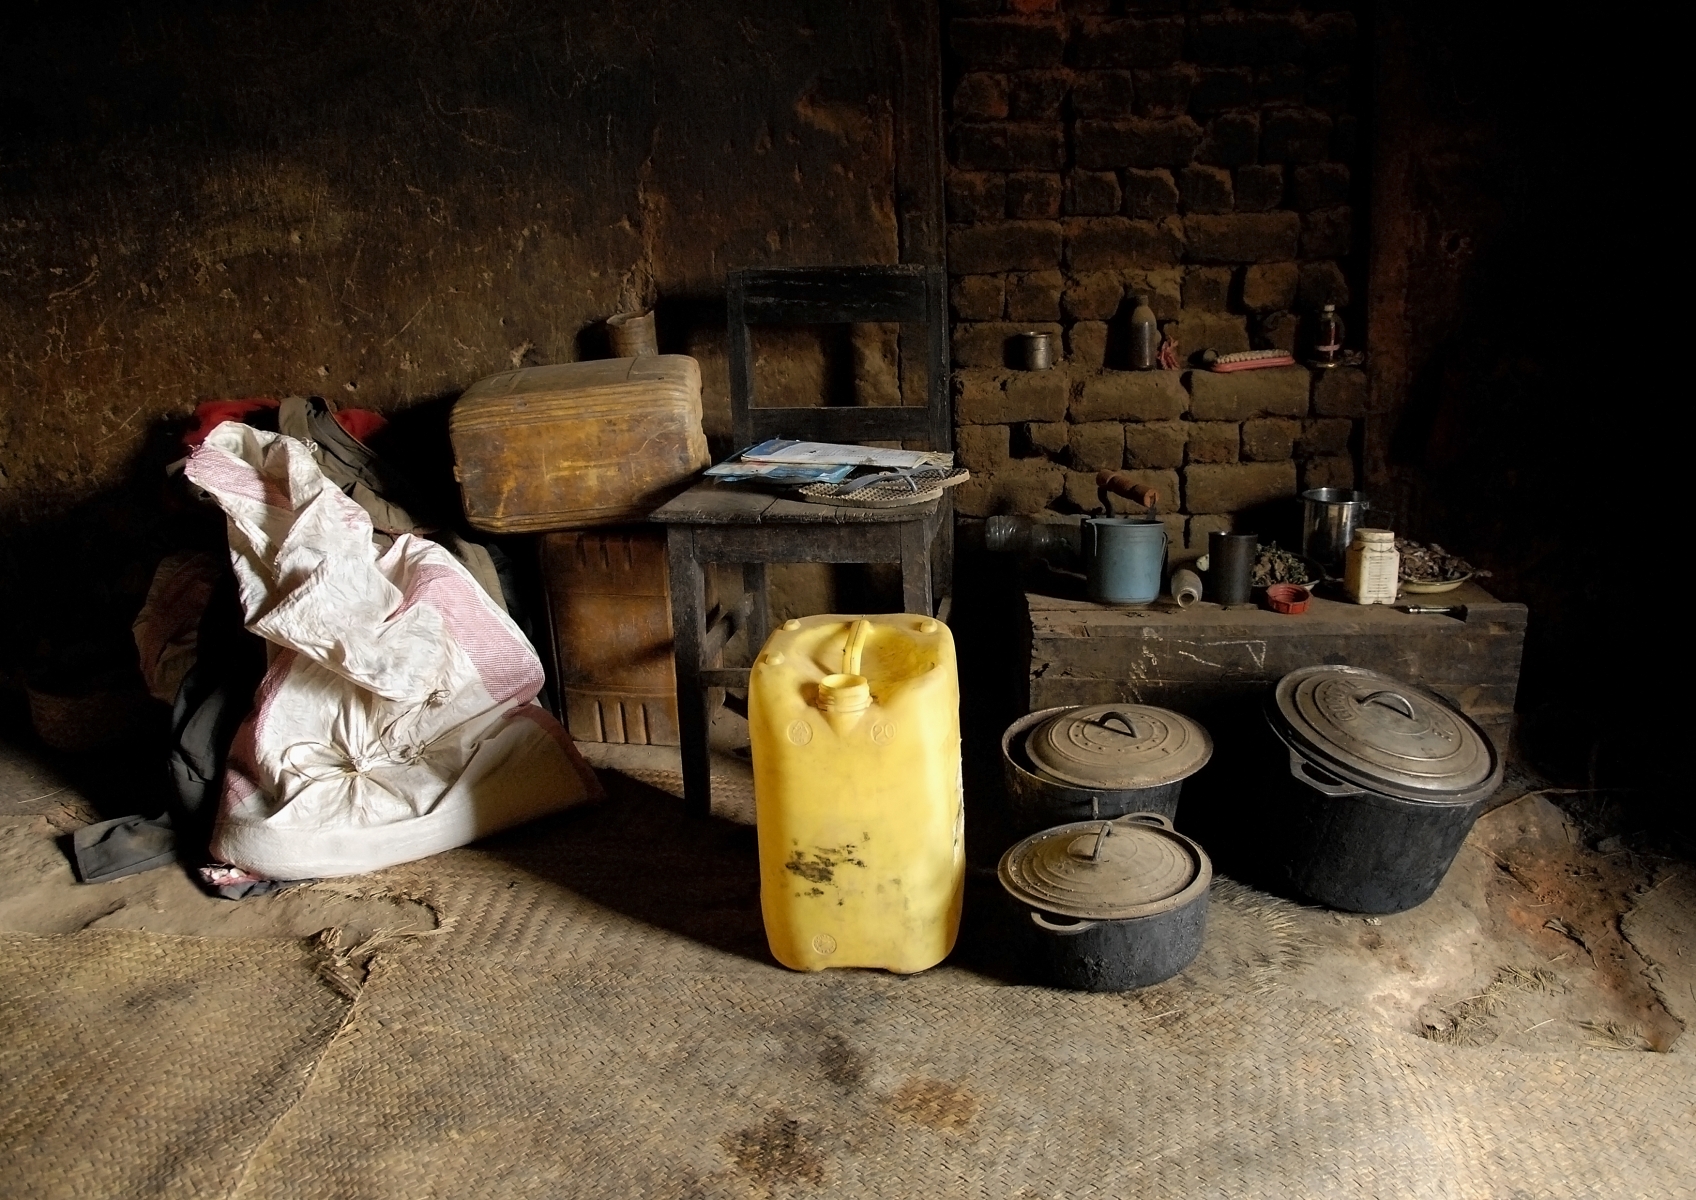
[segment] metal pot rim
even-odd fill
[[[1400,684],[1447,707],[1451,715],[1475,733],[1490,756],[1491,768],[1482,780],[1468,787],[1451,790],[1403,785],[1327,755],[1321,748],[1298,737],[1279,708],[1276,688],[1262,714],[1275,737],[1294,755],[1327,773],[1356,786],[1358,791],[1403,802],[1439,807],[1463,807],[1487,798],[1499,789],[1505,770],[1505,761],[1491,739],[1470,717],[1425,689],[1406,684]],[[1297,776],[1298,781],[1312,787],[1310,781]]]
[[[1032,759],[1026,746],[1026,738],[1049,721],[1069,711],[1096,706],[1088,705],[1061,705],[1029,713],[1007,726],[1001,738],[1001,753],[1004,763],[1009,765],[1022,777],[1042,787],[1063,794],[1074,793],[1080,802],[1094,795],[1111,792],[1133,792],[1165,787],[1187,780],[1206,766],[1211,759],[1214,747],[1206,729],[1191,719],[1206,739],[1206,752],[1194,767],[1171,777],[1157,777],[1130,783],[1094,786],[1067,781],[1046,772]]]
[[[1011,878],[1011,863],[1017,851],[1037,839],[1070,835],[1081,836],[1109,823],[1106,819],[1069,823],[1048,828],[1018,841],[1003,853],[997,867],[997,877],[1004,891],[1018,903],[1043,913],[1093,922],[1122,922],[1164,915],[1186,908],[1198,900],[1206,901],[1213,877],[1211,860],[1199,843],[1171,828],[1169,821],[1158,814],[1126,814],[1110,823],[1127,822],[1138,816],[1156,816],[1162,824],[1146,827],[1180,843],[1195,861],[1195,875],[1182,889],[1158,900],[1151,901],[1130,912],[1113,913],[1083,905],[1066,905],[1028,891]]]

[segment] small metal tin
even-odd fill
[[[1049,370],[1053,365],[1053,335],[1046,332],[1030,331],[1020,335],[1024,368],[1030,371]]]

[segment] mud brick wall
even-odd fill
[[[1133,295],[1144,294],[1185,361],[1207,347],[1223,352],[1272,347],[1306,350],[1300,327],[1326,302],[1339,303],[1347,319],[1360,284],[1355,232],[1363,177],[1356,152],[1362,84],[1356,15],[1340,6],[1269,3],[1231,8],[1215,0],[1118,5],[1100,0],[955,0],[948,23],[948,240],[959,453],[975,476],[958,497],[965,515],[1096,508],[1095,470],[1125,467],[1161,489],[1176,547],[1195,549],[1236,514],[1312,486],[1355,484],[1367,381],[1360,370],[1313,372],[1301,367],[1232,374],[1128,371],[1124,344]],[[1015,335],[1028,329],[1053,332],[1064,360],[1048,373],[1015,370]]]

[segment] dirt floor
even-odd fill
[[[68,832],[150,791],[136,763],[67,761],[17,743],[0,752],[0,919],[6,1012],[21,1033],[0,1056],[0,1161],[9,1194],[169,1196],[764,1196],[841,1195],[1646,1196],[1696,1193],[1696,867],[1610,820],[1605,805],[1510,774],[1511,801],[1482,818],[1436,897],[1407,914],[1365,918],[1301,906],[1222,878],[1214,888],[1207,949],[1188,972],[1130,997],[1077,996],[1032,986],[972,952],[972,924],[953,963],[906,981],[867,971],[796,977],[772,965],[761,939],[746,786],[728,776],[713,820],[684,816],[674,775],[657,759],[606,771],[610,802],[409,867],[233,903],[205,896],[175,867],[92,887],[77,883],[64,853]],[[44,1123],[44,1104],[78,1128]],[[1159,1128],[1167,1148],[1138,1144]]]

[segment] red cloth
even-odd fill
[[[182,443],[185,450],[191,450],[200,445],[214,428],[225,421],[245,421],[254,413],[278,408],[280,403],[277,399],[255,397],[242,399],[223,399],[203,401],[195,409],[193,426],[183,434]],[[386,418],[374,411],[358,409],[344,409],[333,413],[334,420],[351,436],[364,443],[387,426]]]
[[[280,401],[270,398],[249,398],[233,400],[211,400],[200,403],[194,411],[194,425],[183,434],[182,443],[185,449],[191,450],[201,444],[212,430],[224,422],[229,420],[242,421],[255,412],[279,407]]]
[[[356,409],[341,409],[332,414],[334,419],[343,430],[362,443],[368,443],[371,437],[380,432],[387,424],[386,418],[380,414],[370,410]]]

